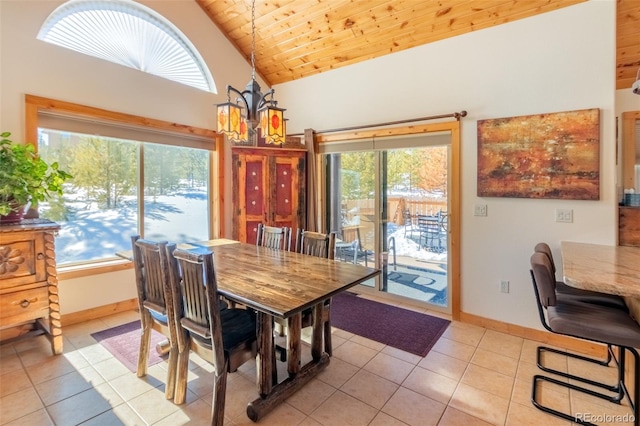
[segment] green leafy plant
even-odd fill
[[[72,177],[69,173],[59,169],[57,162],[49,164],[38,156],[33,146],[29,144],[17,144],[8,139],[12,133],[3,131],[0,136],[0,216],[5,216],[12,212],[17,212],[29,203],[36,203],[47,200],[54,194],[62,194],[64,181]]]

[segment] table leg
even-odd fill
[[[273,317],[263,312],[257,312],[257,319],[258,354],[256,359],[256,363],[258,384],[258,390],[261,396],[267,395],[272,392],[273,382],[274,349],[273,346]]]
[[[323,350],[323,325],[322,321],[323,311],[323,301],[313,308],[314,321],[312,339],[312,360],[300,368],[301,324],[301,314],[295,315],[288,319],[288,340],[289,356],[288,363],[289,377],[282,382],[272,386],[270,379],[271,375],[267,373],[271,365],[271,361],[262,359],[262,356],[273,356],[272,333],[272,317],[258,312],[258,337],[259,341],[257,366],[260,385],[260,397],[248,404],[246,411],[248,416],[252,421],[256,422],[309,382],[330,364],[330,357]],[[261,325],[266,322],[264,317],[271,319],[269,328]]]
[[[287,338],[287,352],[288,372],[290,377],[296,375],[300,370],[301,348],[302,313],[298,313],[287,319],[288,324],[287,331],[288,331]]]
[[[324,302],[321,302],[313,307],[313,319],[311,347],[311,352],[313,360],[315,361],[319,360],[323,353],[323,306]]]
[[[248,417],[255,422],[259,420],[314,378],[320,372],[329,365],[330,361],[329,357],[325,352],[317,361],[313,361],[303,366],[298,374],[293,377],[289,377],[274,387],[269,395],[259,398],[249,403],[246,410]]]

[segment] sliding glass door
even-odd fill
[[[339,260],[379,267],[384,272],[378,279],[367,282],[364,286],[379,293],[426,303],[444,310],[449,310],[449,287],[448,264],[449,242],[448,212],[450,140],[448,135],[439,134],[377,140],[367,143],[345,144],[339,151],[325,153],[327,201],[327,227],[338,235],[336,255]]]

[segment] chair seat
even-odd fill
[[[231,308],[222,310],[220,314],[222,325],[222,337],[224,350],[228,352],[235,348],[238,344],[249,340],[256,335],[256,318],[253,312],[243,309],[238,309]],[[198,340],[200,344],[208,349],[212,347],[211,339],[202,336],[192,332],[190,334],[192,338]]]
[[[556,306],[547,306],[549,325],[554,332],[607,343],[614,345],[630,347],[640,347],[640,325],[625,311],[606,306],[584,303],[564,303],[558,299]]]
[[[593,291],[576,288],[570,286],[561,281],[556,281],[556,288],[557,296],[561,302],[569,301],[567,297],[579,300],[578,301],[587,303],[618,308],[628,312],[628,308],[623,298],[619,296],[611,294],[607,294]]]

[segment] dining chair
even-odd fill
[[[170,244],[165,241],[157,242],[141,239],[139,235],[131,236],[134,267],[141,323],[141,336],[137,367],[137,377],[144,377],[147,373],[147,366],[152,330],[156,330],[168,338],[169,346],[169,353],[165,394],[166,399],[173,399],[175,386],[178,357],[177,334],[175,323],[177,305],[171,289],[168,274],[168,263],[165,251],[175,249],[175,244]]]
[[[333,260],[335,257],[335,248],[336,234],[332,232],[326,234],[298,229],[296,236],[295,251],[304,254]],[[325,352],[332,357],[332,344],[330,315],[331,299],[329,298],[324,301],[322,313],[324,348]],[[309,308],[302,312],[302,328],[313,326],[313,309]]]
[[[291,245],[291,227],[274,227],[265,225],[261,223],[258,225],[256,245],[265,247],[290,251]]]
[[[281,250],[290,251],[291,245],[291,228],[287,227],[273,227],[265,225],[261,223],[262,224],[258,224],[257,232],[256,245]],[[284,362],[287,358],[286,349],[281,346],[274,343],[274,347],[279,359]],[[282,319],[274,321],[277,327],[277,331],[281,336],[285,334],[286,324],[286,320]],[[277,383],[277,371],[275,367],[276,357],[273,358],[274,366],[274,383]]]
[[[556,282],[549,259],[545,253],[535,252],[530,259],[532,280],[540,319],[544,328],[553,333],[574,337],[607,345],[608,350],[616,363],[617,371],[617,380],[615,384],[607,384],[558,370],[542,369],[571,380],[567,382],[543,375],[534,375],[531,400],[536,408],[558,417],[581,424],[589,424],[574,416],[551,408],[542,404],[538,397],[538,382],[544,381],[618,404],[627,396],[634,414],[635,426],[640,425],[640,375],[634,375],[633,397],[627,386],[625,375],[626,353],[631,353],[634,359],[634,372],[640,371],[640,356],[635,348],[640,347],[640,326],[626,311],[607,305],[601,305],[579,301],[575,299],[559,298],[556,289]],[[607,394],[581,386],[575,382],[583,383],[606,390],[612,394]],[[594,362],[594,360],[577,354],[564,353],[568,356],[583,361]],[[610,347],[617,347],[615,355]]]
[[[298,229],[296,234],[295,251],[300,253],[323,258],[334,259],[335,255],[335,232],[331,232],[326,234],[312,231],[306,231],[303,229]]]
[[[176,249],[167,254],[169,259],[169,273],[172,289],[182,303],[177,315],[178,353],[178,365],[176,377],[175,404],[181,404],[185,402],[188,375],[189,354],[191,350],[212,365],[214,374],[211,425],[222,425],[224,421],[224,414],[227,373],[236,371],[240,366],[257,355],[256,319],[255,313],[249,310],[237,308],[220,309],[213,253],[207,250],[195,251]]]

